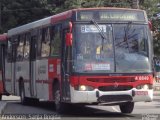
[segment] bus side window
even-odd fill
[[[49,27],[42,30],[42,41],[41,42],[42,46],[41,53],[41,57],[48,57],[50,53],[50,31]]]
[[[30,35],[28,34],[26,34],[25,39],[26,37],[24,45],[24,59],[28,59],[30,54]]]
[[[10,62],[12,61],[12,43],[9,41],[12,39],[9,39],[8,42],[7,55],[7,61]]]
[[[61,25],[57,25],[52,28],[51,37],[52,35],[51,40],[51,56],[60,56],[61,44]]]
[[[17,55],[16,60],[23,60],[24,48],[25,35],[20,35],[19,41],[18,42],[17,51]]]
[[[39,29],[38,32],[37,45],[36,53],[37,57],[41,57],[41,48],[42,34],[42,29]]]

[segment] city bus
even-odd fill
[[[3,84],[4,84],[3,80],[4,82],[4,70],[3,72],[5,61],[4,63],[5,57],[5,55],[4,57],[7,42],[7,35],[5,32],[4,34],[0,34],[0,100],[2,100],[2,95],[7,95],[5,91],[5,88]]]
[[[145,11],[141,10],[125,8],[80,8],[67,11],[33,22],[8,30],[7,34],[8,38],[7,51],[5,58],[5,83],[6,91],[11,94],[20,96],[22,104],[26,104],[29,99],[33,99],[47,101],[54,101],[56,110],[60,113],[65,112],[70,105],[80,104],[78,105],[118,105],[122,113],[131,113],[134,108],[134,103],[143,101],[148,102],[152,101],[153,97],[153,87],[152,64],[152,39],[147,17]]]

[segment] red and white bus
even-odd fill
[[[4,71],[3,70],[5,66],[4,67],[5,61],[4,63],[5,57],[5,52],[7,41],[7,34],[3,33],[5,34],[1,34],[0,37],[0,100],[2,100],[2,95],[7,95],[5,91],[5,86],[2,84],[4,84],[3,79],[4,81]]]
[[[21,96],[21,101],[23,104],[30,98],[34,98],[40,100],[54,101],[58,112],[62,112],[67,105],[71,104],[86,104],[119,105],[122,113],[131,113],[133,110],[135,102],[146,101],[152,101],[153,97],[153,91],[152,60],[152,38],[148,24],[148,20],[145,11],[141,10],[117,8],[83,8],[79,9],[74,9],[33,22],[28,24],[11,29],[8,32],[8,46],[5,63],[5,86],[8,93]]]

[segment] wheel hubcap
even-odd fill
[[[55,104],[58,105],[59,105],[60,101],[60,91],[58,89],[55,93]]]

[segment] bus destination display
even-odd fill
[[[79,12],[77,16],[77,20],[85,21],[89,21],[93,19],[99,21],[145,21],[144,13],[141,11],[118,11],[112,10],[114,11],[85,11]]]

